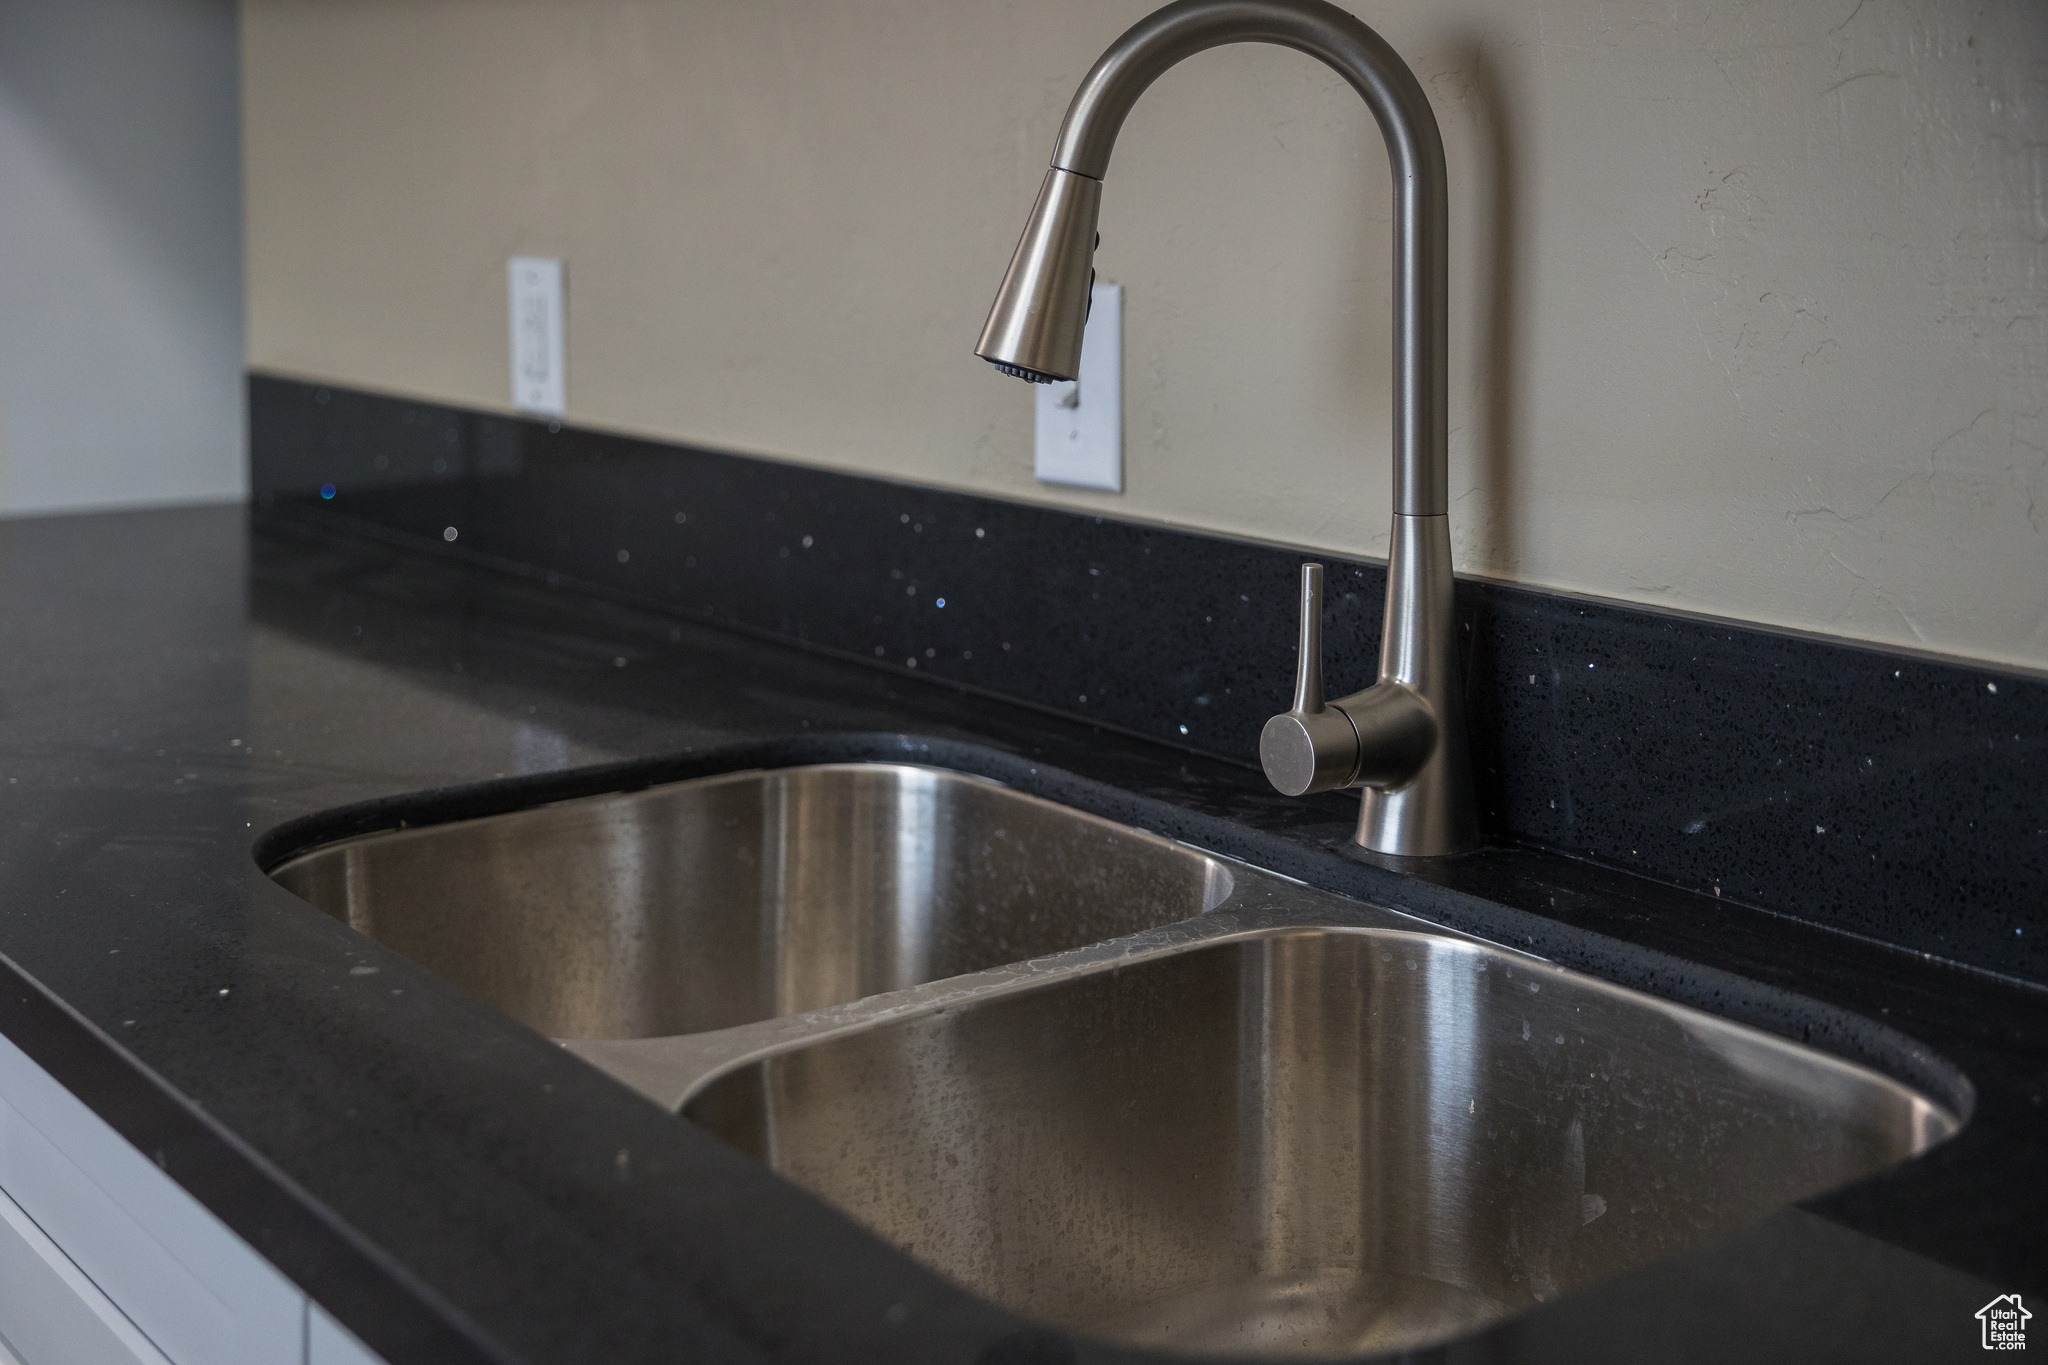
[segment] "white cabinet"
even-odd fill
[[[118,1308],[71,1262],[13,1200],[0,1193],[0,1365],[37,1365],[45,1361],[68,1365],[167,1365],[166,1359]]]
[[[0,1340],[23,1365],[304,1365],[309,1356],[323,1365],[374,1365],[377,1359],[254,1250],[8,1040],[0,1036]]]

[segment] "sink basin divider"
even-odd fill
[[[1045,987],[1214,944],[1296,930],[1382,929],[1478,943],[1486,941],[1400,913],[1337,897],[1240,863],[1231,867],[1235,885],[1221,905],[1199,917],[1099,943],[801,1013],[759,1020],[721,1030],[651,1038],[558,1040],[560,1045],[666,1108],[678,1111],[698,1092],[724,1074],[775,1055],[894,1022]],[[1544,960],[1511,947],[1488,946],[1534,963]]]

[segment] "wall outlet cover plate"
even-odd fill
[[[1039,481],[1122,493],[1122,404],[1121,285],[1095,284],[1092,289],[1090,313],[1085,326],[1079,378],[1075,381],[1036,385],[1035,475]]]
[[[519,411],[558,417],[566,413],[565,338],[566,325],[563,262],[558,258],[513,257],[508,260],[508,291],[510,322],[510,357],[513,406]]]

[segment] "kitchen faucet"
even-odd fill
[[[1139,22],[1106,51],[1083,80],[1064,118],[1051,164],[975,351],[1004,373],[1038,383],[1076,379],[1091,290],[1102,182],[1117,133],[1140,94],[1167,69],[1196,52],[1235,42],[1266,42],[1301,50],[1333,67],[1362,96],[1381,127],[1392,166],[1395,201],[1393,524],[1379,679],[1366,690],[1326,702],[1321,667],[1322,565],[1304,564],[1300,584],[1300,642],[1293,705],[1266,723],[1259,744],[1264,773],[1280,792],[1296,796],[1357,785],[1364,788],[1356,844],[1381,855],[1434,856],[1464,852],[1480,842],[1458,666],[1447,501],[1447,176],[1439,131],[1425,93],[1408,66],[1381,37],[1350,14],[1321,0],[1177,0]]]

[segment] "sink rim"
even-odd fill
[[[766,779],[788,772],[823,774],[887,771],[914,773],[948,782],[961,782],[1004,793],[1007,798],[1057,811],[1076,822],[1114,830],[1117,835],[1150,845],[1186,852],[1208,862],[1224,874],[1224,885],[1206,892],[1203,914],[1227,902],[1233,889],[1230,880],[1242,862],[1186,842],[1024,790],[995,777],[941,765],[894,759],[871,759],[746,765],[687,777],[587,792],[572,792],[479,813],[455,812],[444,818],[416,822],[401,818],[392,824],[295,842],[280,850],[270,834],[258,843],[258,868],[272,881],[307,861],[370,843],[405,843],[434,839],[464,827],[580,806],[595,807],[614,802],[628,802],[685,788],[703,789]]]

